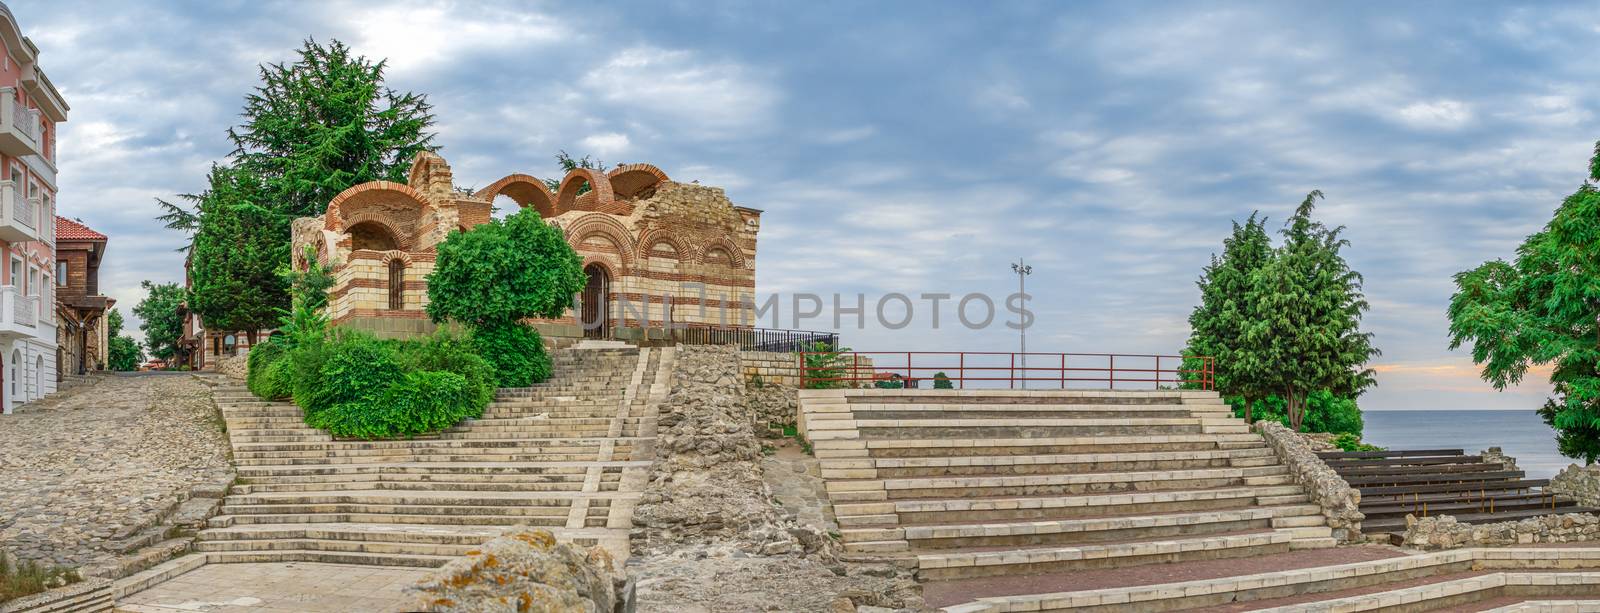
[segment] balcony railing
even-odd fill
[[[39,330],[39,297],[25,295],[20,288],[13,285],[2,285],[0,289],[0,339],[13,339],[23,337],[38,337],[44,333]]]
[[[9,242],[38,241],[41,237],[39,218],[39,213],[42,208],[42,202],[37,198],[27,198],[18,183],[10,180],[0,181],[0,239]]]
[[[0,152],[19,157],[43,155],[40,113],[37,109],[31,109],[17,99],[15,88],[5,87],[0,89]]]

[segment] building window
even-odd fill
[[[56,278],[58,286],[65,287],[67,283],[68,271],[68,263],[64,261],[58,261],[57,264]]]
[[[25,295],[30,296],[37,296],[39,289],[39,270],[35,267],[30,266],[28,274],[27,283],[25,290]]]
[[[403,290],[405,263],[399,259],[389,261],[389,309],[394,310],[401,310],[403,306],[404,295]]]
[[[14,256],[12,259],[9,274],[9,285],[20,288],[23,284],[22,271],[22,259]]]

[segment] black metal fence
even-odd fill
[[[804,351],[832,351],[838,348],[838,333],[743,327],[729,328],[707,327],[688,327],[672,331],[677,343],[689,345],[737,345],[740,350],[790,353]]]

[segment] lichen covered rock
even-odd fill
[[[618,609],[621,576],[609,554],[599,546],[584,552],[570,545],[557,543],[552,533],[519,526],[486,543],[467,557],[451,562],[406,591],[417,595],[420,610],[442,612],[477,613],[547,612],[574,613],[611,613]]]

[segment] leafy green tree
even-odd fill
[[[1190,315],[1191,331],[1185,355],[1213,357],[1215,389],[1224,396],[1236,396],[1243,399],[1244,419],[1252,421],[1251,409],[1256,401],[1271,393],[1265,381],[1255,369],[1265,337],[1249,337],[1245,333],[1251,323],[1263,317],[1254,310],[1259,302],[1252,299],[1253,276],[1273,258],[1273,249],[1265,227],[1265,219],[1253,212],[1243,225],[1234,221],[1231,235],[1225,239],[1221,256],[1213,255],[1197,283],[1201,293],[1201,302]],[[1188,360],[1185,368],[1197,369],[1203,366],[1195,360]]]
[[[246,100],[243,125],[229,129],[229,137],[237,148],[233,155],[239,167],[259,175],[271,196],[270,205],[289,218],[320,214],[334,196],[352,186],[374,180],[405,181],[412,159],[421,151],[432,149],[434,134],[429,131],[434,119],[425,95],[392,90],[384,85],[385,60],[371,62],[337,40],[326,46],[307,39],[293,64],[277,63],[258,67],[262,83]]]
[[[934,373],[933,378],[933,389],[955,389],[952,380],[942,371]]]
[[[1252,274],[1253,319],[1249,320],[1243,333],[1246,343],[1260,343],[1260,350],[1246,353],[1236,365],[1240,371],[1248,372],[1285,399],[1291,428],[1301,428],[1309,394],[1324,389],[1341,398],[1354,398],[1374,384],[1374,372],[1364,365],[1380,352],[1371,345],[1372,335],[1360,331],[1360,321],[1368,306],[1362,293],[1362,277],[1346,263],[1340,251],[1350,243],[1341,237],[1343,228],[1329,228],[1311,217],[1316,201],[1323,197],[1320,191],[1311,191],[1283,228],[1284,243],[1266,264]]]
[[[182,330],[182,318],[179,309],[185,300],[185,289],[175,283],[154,284],[147,280],[140,284],[148,293],[132,310],[142,321],[140,328],[145,334],[145,345],[151,356],[160,359],[169,359],[175,355]]]
[[[587,279],[580,258],[566,241],[560,229],[545,222],[534,209],[524,209],[503,219],[477,226],[466,232],[454,232],[438,247],[434,271],[427,277],[429,296],[427,312],[434,322],[456,321],[471,329],[475,347],[497,368],[500,385],[508,387],[526,386],[549,376],[548,361],[536,331],[521,322],[526,318],[558,318],[571,306],[573,296],[583,288]]]
[[[257,330],[274,327],[288,303],[287,286],[279,271],[289,260],[288,217],[260,204],[268,199],[258,175],[237,168],[213,165],[210,176],[210,188],[198,197],[202,220],[193,239],[189,306],[213,330],[244,330],[253,346],[256,342]]]
[[[107,361],[107,368],[116,371],[130,371],[137,370],[139,365],[143,360],[142,351],[136,341],[130,337],[122,334],[124,323],[123,317],[118,309],[113,309],[108,315],[108,335],[109,343]]]
[[[1557,447],[1563,455],[1593,464],[1600,455],[1600,288],[1595,284],[1600,278],[1600,203],[1600,142],[1590,165],[1591,177],[1562,202],[1544,228],[1523,240],[1512,263],[1496,259],[1454,276],[1457,288],[1447,311],[1450,322],[1451,350],[1470,344],[1474,362],[1482,366],[1481,377],[1500,390],[1519,383],[1533,365],[1550,365],[1553,394],[1538,412],[1557,432]]]

